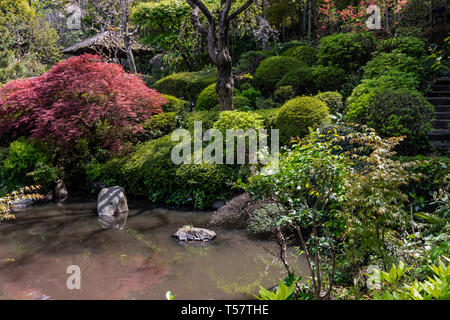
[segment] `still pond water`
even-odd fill
[[[276,250],[272,242],[257,240],[244,230],[233,230],[211,227],[217,234],[217,239],[211,244],[205,246],[181,245],[170,236],[186,223],[199,227],[208,227],[210,213],[182,212],[165,209],[150,209],[150,204],[140,201],[129,201],[130,212],[124,230],[103,230],[97,222],[95,199],[72,198],[61,204],[46,204],[27,208],[16,214],[16,221],[0,224],[0,299],[164,299],[166,291],[171,290],[178,299],[252,299],[252,293],[257,293],[259,285],[270,287],[277,283],[279,279],[285,277],[285,271],[273,254]],[[81,271],[81,290],[69,290],[66,285],[67,277],[66,271],[69,265],[78,265]],[[304,260],[296,263],[300,270],[305,270]]]

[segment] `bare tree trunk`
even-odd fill
[[[131,73],[136,74],[137,72],[134,56],[132,50],[132,43],[128,28],[128,21],[130,5],[129,0],[121,0],[122,17],[121,22],[121,26],[124,45],[125,53],[127,57],[127,60]]]
[[[310,0],[308,4],[308,38],[311,39],[312,33],[312,9],[311,0]]]

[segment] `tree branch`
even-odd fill
[[[195,8],[198,8],[205,16],[210,24],[214,21],[214,17],[213,16],[206,6],[199,0],[186,0],[189,5],[195,10]]]
[[[254,0],[248,0],[247,2],[235,11],[231,13],[228,17],[228,21],[230,21],[235,18],[243,12],[249,7],[252,5]]]

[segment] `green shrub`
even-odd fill
[[[256,130],[264,128],[262,119],[254,112],[236,111],[224,111],[220,113],[218,120],[214,124],[214,128],[219,130],[225,133],[227,129],[238,130],[236,129],[241,129],[245,131],[249,129],[254,129]]]
[[[164,94],[171,95],[188,101],[195,102],[198,96],[202,90],[213,83],[215,83],[217,79],[217,75],[216,72],[197,72],[193,73],[187,72],[178,73],[172,74],[160,80],[155,83],[155,88],[159,91]]]
[[[163,112],[176,112],[177,114],[181,114],[190,110],[190,106],[189,102],[179,99],[173,96],[167,95],[163,95],[166,100],[167,98],[168,102],[168,103],[163,106]]]
[[[302,67],[296,68],[291,70],[287,72],[277,84],[276,86],[277,88],[287,86],[291,86],[296,94],[299,95],[309,94],[315,91],[314,79],[311,67]]]
[[[346,102],[347,108],[347,112],[349,113],[349,117],[353,117],[352,113],[358,113],[360,109],[364,108],[367,104],[368,98],[371,93],[375,90],[382,89],[398,89],[403,88],[411,90],[416,90],[419,85],[418,81],[415,77],[411,77],[410,75],[400,72],[394,72],[388,75],[383,75],[379,77],[370,79],[364,79],[361,84],[354,88],[352,94],[348,98]]]
[[[263,127],[268,130],[276,128],[275,124],[275,120],[279,111],[279,108],[272,108],[270,109],[263,109],[255,110],[254,113],[258,115],[263,121]]]
[[[280,141],[283,145],[289,143],[290,138],[299,136],[300,137],[305,136],[309,131],[308,127],[317,127],[323,124],[329,123],[330,119],[327,106],[325,103],[318,99],[311,97],[303,96],[305,97],[298,97],[287,102],[280,109],[275,120],[275,124],[280,131]]]
[[[396,38],[383,39],[378,42],[377,47],[376,53],[392,53],[402,53],[408,56],[418,58],[423,58],[426,54],[426,47],[424,42],[420,39],[416,37],[412,36]]]
[[[281,86],[276,89],[274,93],[274,100],[277,102],[283,103],[286,101],[294,98],[296,94],[292,86],[288,85],[286,86]]]
[[[324,66],[321,65],[312,67],[312,74],[315,92],[320,91],[336,91],[341,89],[346,80],[346,73],[344,69],[338,67],[332,66]]]
[[[365,104],[354,110],[350,109],[346,116],[346,120],[355,121],[373,128],[383,137],[394,137],[406,135],[407,139],[400,145],[399,150],[402,154],[414,154],[427,148],[427,134],[432,130],[431,123],[434,116],[434,108],[419,92],[406,89],[399,89],[395,90],[391,89],[380,88],[374,90],[366,96]]]
[[[363,66],[369,61],[372,52],[375,48],[375,39],[373,35],[369,33],[354,33],[356,34],[348,33],[338,33],[325,37],[320,40],[320,50],[318,55],[320,64],[327,66],[331,65],[339,67],[351,72],[356,71],[362,66]]]
[[[249,99],[246,97],[242,95],[235,95],[233,99],[234,99],[234,108],[237,110],[247,110],[252,109],[252,105]]]
[[[403,53],[379,53],[363,67],[364,73],[364,78],[373,78],[381,76],[390,74],[393,72],[402,72],[410,75],[420,80],[423,77],[424,69],[422,62],[422,60],[412,57],[410,57]]]
[[[0,171],[0,182],[9,192],[23,186],[40,184],[49,187],[57,180],[60,175],[60,171],[51,165],[47,156],[37,145],[30,141],[27,141],[24,137],[10,143],[8,152],[6,157],[1,164]]]
[[[283,52],[282,56],[284,56],[294,58],[310,66],[314,65],[317,61],[318,49],[308,45],[301,45],[303,46],[299,46],[290,48]]]
[[[249,51],[241,55],[239,62],[237,67],[239,71],[244,72],[248,72],[252,74],[254,73],[256,69],[263,60],[271,56],[271,53],[267,51],[261,51]]]
[[[194,122],[196,121],[200,121],[202,122],[203,130],[207,130],[212,128],[215,122],[218,120],[220,112],[217,110],[214,110],[210,111],[196,111],[188,114],[184,123],[183,127],[192,132],[194,129]]]
[[[176,112],[164,112],[166,113],[161,113],[153,116],[148,120],[144,123],[143,128],[145,129],[146,133],[150,139],[153,139],[161,137],[171,132],[177,128],[179,120],[179,117]]]
[[[245,97],[249,100],[250,104],[251,107],[256,108],[256,100],[261,97],[261,92],[258,90],[257,90],[250,86],[251,87],[242,87],[241,90],[241,95]]]
[[[336,113],[342,114],[344,111],[343,97],[342,96],[339,92],[328,91],[324,92],[321,92],[314,97],[324,102],[328,106],[330,114],[338,114]]]
[[[277,84],[287,72],[295,68],[306,67],[305,64],[295,59],[287,57],[277,56],[278,57],[273,57],[263,60],[257,69],[255,74],[256,84],[263,94],[267,96],[275,90]]]
[[[208,164],[203,162],[202,164],[183,164],[178,167],[175,174],[175,178],[177,185],[181,186],[182,196],[186,200],[186,204],[192,204],[195,208],[202,209],[206,207],[210,207],[216,200],[226,200],[230,198],[231,194],[231,186],[234,180],[234,175],[233,170],[229,166],[222,164]]]
[[[216,83],[213,83],[207,87],[203,90],[201,92],[198,96],[195,108],[196,111],[209,110],[215,110],[213,109],[219,110],[219,101],[218,96],[216,90]],[[234,92],[235,95],[239,93],[239,91],[235,87]]]

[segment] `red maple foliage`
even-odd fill
[[[37,139],[49,141],[60,149],[69,149],[82,138],[89,140],[94,135],[98,136],[100,131],[100,142],[104,148],[114,153],[120,152],[125,141],[136,141],[138,134],[143,131],[142,124],[153,115],[162,111],[162,106],[167,102],[162,95],[153,89],[149,89],[141,79],[135,75],[125,72],[120,65],[104,62],[103,58],[95,55],[85,54],[80,56],[67,59],[55,65],[47,72],[40,76],[24,80],[20,79],[7,83],[0,88],[0,135],[21,136],[31,136]]]

